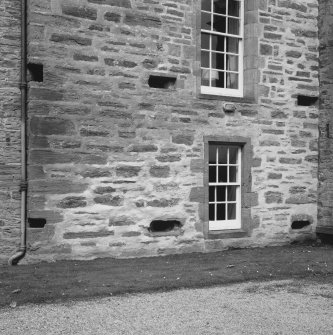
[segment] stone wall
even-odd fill
[[[199,63],[197,59],[197,2],[193,0],[103,0],[57,1],[34,0],[31,4],[29,34],[29,62],[43,65],[43,82],[30,81],[29,89],[29,219],[46,219],[44,228],[28,228],[29,251],[26,261],[47,260],[63,258],[126,257],[183,252],[219,250],[231,246],[238,247],[259,246],[285,243],[298,239],[313,237],[317,222],[318,106],[297,106],[297,96],[318,96],[318,74],[317,1],[246,0],[246,20],[251,23],[245,44],[257,49],[258,56],[247,59],[259,74],[253,99],[234,99],[235,111],[225,112],[223,99],[200,96],[197,81]],[[251,141],[251,158],[244,163],[251,172],[243,206],[249,215],[247,235],[239,238],[204,239],[204,220],[204,136],[245,137]],[[151,220],[177,219],[182,225],[168,234],[152,234],[148,228]],[[148,79],[151,74],[165,74],[177,78],[175,88],[160,89],[148,87]],[[298,230],[290,228],[293,221],[309,221],[310,225]]]
[[[20,74],[20,0],[1,0],[0,3],[0,214],[0,263],[6,261],[9,255],[14,252],[19,243],[20,211],[20,195],[19,191],[20,173],[20,94],[19,86]]]
[[[332,215],[333,203],[333,159],[333,152],[332,145],[333,131],[332,127],[333,123],[333,118],[332,114],[333,102],[332,98],[333,92],[332,66],[333,52],[332,38],[333,10],[333,4],[329,1],[320,0],[319,3],[319,9],[320,17],[319,21],[320,61],[320,114],[319,123],[320,135],[319,146],[320,150],[319,171],[319,188],[318,231],[323,232],[333,233]]]

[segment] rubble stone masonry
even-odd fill
[[[20,159],[20,129],[21,125],[20,120],[20,92],[19,88],[20,74],[20,0],[1,0],[0,3],[0,262],[7,260],[9,255],[14,252],[20,241],[20,197],[19,188],[21,168]]]
[[[234,99],[201,95],[198,80],[200,64],[197,54],[199,49],[198,0],[31,0],[29,10],[28,57],[30,63],[43,65],[43,82],[30,81],[28,96],[28,162],[28,219],[46,219],[44,228],[28,228],[28,253],[24,261],[53,260],[67,258],[84,259],[109,256],[116,257],[151,256],[172,253],[220,250],[224,248],[274,245],[314,236],[317,220],[318,129],[318,103],[307,106],[296,104],[300,96],[318,97],[318,4],[316,0],[295,1],[271,0],[245,0],[245,17],[246,29],[244,66],[247,73],[245,84],[246,97]],[[2,205],[6,207],[0,221],[0,254],[7,257],[17,244],[19,205],[18,195],[19,173],[19,92],[17,87],[19,51],[17,1],[2,1],[0,7],[1,23],[5,17],[6,28],[0,27],[7,49],[1,49],[0,72],[1,82],[10,81],[1,87],[1,159]],[[233,139],[240,136],[249,140],[249,149],[243,164],[249,176],[244,182],[242,212],[246,219],[244,235],[233,234],[208,238],[204,233],[207,226],[205,219],[204,174],[207,164],[204,160],[204,140],[206,136]],[[149,87],[148,81],[151,74],[169,76],[176,79],[175,87],[163,89]],[[149,231],[152,220],[178,220],[182,225],[169,232],[157,233]],[[294,221],[306,221],[310,224],[301,229],[291,228]],[[225,108],[226,101],[233,108]]]
[[[333,105],[333,54],[333,32],[332,28],[333,20],[333,5],[331,1],[321,0],[319,8],[319,32],[320,72],[320,111],[319,126],[320,134],[319,147],[320,151],[319,168],[319,180],[318,223],[318,232],[324,232],[333,233],[332,210],[333,212],[333,150],[332,146],[333,132],[332,126],[333,124],[333,117],[332,113]]]

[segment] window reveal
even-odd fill
[[[222,144],[217,144],[209,143],[209,181],[208,185],[209,191],[209,230],[216,230],[241,229],[241,147],[236,145]]]
[[[243,95],[243,20],[244,5],[242,0],[201,0],[201,93],[208,94],[222,94],[239,97]]]

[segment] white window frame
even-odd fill
[[[243,62],[244,48],[244,0],[240,0],[240,34],[238,35],[228,34],[228,18],[235,18],[232,16],[228,16],[228,0],[219,0],[226,2],[226,15],[218,14],[222,16],[226,17],[226,33],[222,33],[210,30],[201,29],[201,34],[206,33],[210,35],[215,35],[228,37],[239,38],[239,52],[238,56],[239,58],[238,67],[238,71],[234,73],[238,73],[238,89],[222,88],[217,87],[205,86],[201,85],[201,94],[221,95],[233,97],[243,97],[244,66]],[[212,11],[210,12],[201,10],[201,13],[210,13],[213,21],[213,4],[214,0],[211,0]],[[232,71],[224,71],[225,78],[224,82],[226,82],[226,72],[234,72]],[[202,67],[200,67],[200,83],[201,81],[201,71]],[[212,69],[210,66],[209,68],[203,68],[211,71]],[[202,49],[200,44],[200,51],[207,49]],[[227,53],[225,48],[224,55],[228,54]],[[210,53],[210,65],[211,63],[211,52]],[[210,51],[213,51],[210,44]],[[234,54],[228,53],[232,55]]]
[[[208,217],[210,217],[210,204],[214,204],[214,218],[217,218],[217,204],[225,204],[225,220],[208,220],[209,224],[208,231],[231,230],[237,230],[241,229],[241,192],[242,160],[242,148],[240,145],[236,145],[227,143],[223,143],[209,142],[208,145],[212,145],[217,146],[216,153],[216,164],[211,164],[208,159],[208,170],[209,172],[209,167],[214,166],[216,167],[216,182],[210,182],[208,173],[208,195],[210,187],[215,187],[214,192],[215,192],[214,201],[208,201]],[[227,147],[227,160],[226,164],[219,164],[218,149],[220,147]],[[227,220],[228,206],[229,203],[236,204],[236,218],[232,220]],[[219,172],[219,166],[223,166],[227,167],[227,182],[218,182],[219,178],[218,174]],[[237,154],[237,160],[236,164],[230,164],[229,153],[229,147],[235,147],[238,149]],[[227,194],[228,186],[236,186],[236,201],[228,201]],[[225,186],[225,201],[217,201],[217,190],[216,186]],[[232,166],[236,167],[237,175],[236,182],[229,182],[229,167],[233,167]]]

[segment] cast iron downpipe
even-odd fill
[[[18,250],[12,255],[8,261],[8,265],[17,265],[20,260],[26,255],[26,224],[27,190],[27,170],[26,147],[26,130],[27,108],[27,77],[26,73],[27,69],[27,0],[21,0],[21,52],[20,81],[21,103],[21,180],[20,184],[21,202],[21,229],[20,246]]]

